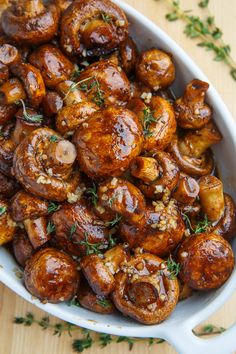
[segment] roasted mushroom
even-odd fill
[[[46,95],[43,100],[43,109],[45,116],[50,118],[56,115],[63,106],[63,100],[59,94],[57,92],[53,91],[48,91],[47,90]]]
[[[0,172],[0,198],[4,197],[5,198],[11,198],[17,191],[20,187],[16,180],[13,179],[6,176]]]
[[[36,219],[25,219],[23,222],[26,231],[29,239],[34,249],[36,249],[47,243],[50,240],[51,236],[48,232],[47,229],[47,219],[44,217],[40,217]]]
[[[0,87],[0,104],[5,105],[11,105],[17,102],[26,98],[26,96],[23,85],[22,84],[17,78],[12,78],[8,80]]]
[[[73,170],[72,166],[76,156],[74,145],[68,141],[63,139],[54,131],[48,128],[41,128],[34,131],[18,145],[14,155],[13,168],[14,174],[18,181],[24,186],[26,190],[37,196],[50,200],[63,201],[67,199],[70,193],[75,192],[80,180],[80,176],[78,172]]]
[[[128,21],[123,11],[115,4],[108,0],[90,0],[89,2],[86,0],[81,0],[72,3],[63,14],[61,21],[61,35],[60,39],[61,45],[65,53],[69,56],[77,55],[82,56],[82,55],[95,56],[108,53],[118,46],[122,42],[125,40],[128,34]]]
[[[125,315],[145,324],[156,324],[161,322],[169,316],[174,309],[178,301],[179,291],[178,281],[171,277],[166,264],[163,260],[156,256],[148,254],[143,254],[132,258],[128,263],[124,265],[119,273],[115,276],[115,289],[112,294],[112,298],[117,309]]]
[[[77,291],[80,277],[77,269],[77,265],[70,256],[54,248],[45,248],[37,252],[26,262],[26,266],[24,272],[24,282],[26,287],[31,294],[43,301],[54,303],[58,303],[63,301],[67,301],[73,298]]]
[[[6,200],[2,199],[0,201],[0,246],[11,241],[12,241],[14,234],[16,230],[16,224],[12,219],[11,214],[10,216],[9,204]]]
[[[190,287],[197,290],[209,290],[218,288],[228,279],[231,274],[234,267],[234,257],[232,249],[229,243],[222,237],[213,233],[207,234],[201,233],[187,238],[181,245],[178,251],[178,257],[177,259],[181,266],[180,278]]]
[[[164,52],[158,49],[151,49],[141,53],[136,65],[136,75],[139,81],[140,81],[149,87],[153,90],[156,91],[162,88],[166,88],[172,84],[175,78],[175,67],[171,55]]]
[[[183,128],[188,129],[200,129],[210,121],[212,117],[212,110],[210,106],[204,102],[206,93],[209,87],[209,84],[200,80],[194,79],[187,85],[183,96],[175,101],[174,107],[177,121],[178,125]]]
[[[123,108],[119,108],[114,106],[94,113],[90,117],[86,125],[81,126],[77,129],[73,138],[73,141],[77,149],[77,156],[81,169],[89,176],[93,178],[97,178],[115,176],[120,176],[128,167],[132,159],[139,155],[142,145],[143,140],[141,124],[135,114],[128,110]]]
[[[58,26],[59,14],[54,4],[50,3],[46,6],[42,0],[19,0],[21,1],[13,2],[3,13],[1,18],[2,20],[1,24],[4,32],[6,33],[6,35],[16,42],[19,43],[35,45],[49,41],[53,38],[57,31]]]
[[[12,177],[12,170],[11,170],[13,162],[13,158],[16,147],[16,146],[13,140],[9,138],[5,138],[0,136],[0,172],[4,174],[5,175]]]
[[[17,261],[20,266],[25,267],[26,261],[33,255],[34,251],[33,247],[27,235],[24,230],[20,230],[15,233],[12,244],[13,248],[14,255]]]
[[[182,172],[181,171],[179,178],[178,183],[173,193],[172,192],[172,197],[182,204],[186,204],[191,205],[195,201],[199,194],[199,185],[197,181],[193,178]]]
[[[48,202],[45,201],[35,196],[30,194],[22,190],[15,194],[11,201],[11,214],[14,220],[18,222],[20,222],[26,219],[30,219],[37,218],[44,216],[48,214]]]

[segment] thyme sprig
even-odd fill
[[[51,221],[49,221],[47,225],[47,233],[50,234],[56,231],[56,229],[55,224]]]
[[[153,135],[153,132],[150,131],[150,125],[158,120],[153,116],[153,112],[149,109],[151,108],[145,108],[143,111],[143,129],[144,137],[147,138]]]
[[[93,185],[90,187],[86,189],[86,193],[89,197],[92,203],[95,207],[97,206],[98,196],[97,191],[97,187],[95,183],[93,181]]]
[[[102,299],[98,299],[96,300],[97,304],[101,305],[102,307],[107,308],[111,306],[111,302],[107,299],[100,298]]]
[[[48,204],[48,210],[47,208],[48,213],[51,213],[57,211],[61,208],[61,205],[58,205],[57,203],[50,201]]]
[[[181,264],[178,263],[174,261],[174,260],[171,255],[170,255],[166,262],[167,268],[169,272],[170,273],[168,277],[172,280],[176,279],[181,269]]]
[[[41,123],[43,120],[43,115],[39,114],[30,114],[27,112],[25,104],[23,100],[22,99],[18,100],[21,102],[23,110],[23,117],[26,121],[34,123]]]
[[[102,243],[103,242],[94,243],[90,243],[88,239],[88,235],[86,232],[84,235],[84,240],[79,241],[79,244],[85,246],[86,255],[94,254],[98,255],[102,253],[102,249],[103,250],[107,248],[107,245]]]
[[[13,321],[15,324],[22,325],[29,327],[35,324],[39,326],[43,330],[52,330],[54,335],[60,337],[63,333],[67,333],[71,338],[74,333],[79,333],[80,337],[72,340],[72,349],[77,353],[81,353],[87,349],[91,348],[95,345],[98,345],[103,348],[113,343],[119,344],[120,343],[127,343],[130,351],[131,351],[136,343],[145,343],[150,346],[156,345],[165,342],[163,339],[147,338],[137,338],[125,336],[114,336],[109,334],[101,333],[97,333],[77,326],[68,322],[62,322],[52,323],[49,316],[42,317],[41,319],[37,319],[32,313],[29,312],[24,316],[15,317]],[[225,328],[215,326],[211,324],[207,324],[197,331],[193,331],[194,334],[199,337],[210,335],[220,334],[225,331]]]
[[[7,210],[7,207],[5,206],[1,206],[0,209],[0,216],[4,215]]]
[[[196,234],[201,233],[202,233],[206,232],[209,227],[211,226],[211,222],[208,219],[207,215],[204,215],[204,219],[198,221],[194,228],[194,226],[192,224],[188,215],[184,213],[181,213],[182,216],[185,222],[186,226],[191,232]]]
[[[171,9],[171,12],[166,14],[166,20],[171,21],[181,20],[185,23],[184,32],[186,36],[192,39],[198,39],[199,41],[197,45],[204,48],[208,51],[211,51],[214,55],[214,60],[224,62],[224,64],[228,66],[231,77],[236,81],[236,64],[235,60],[231,57],[231,49],[230,45],[225,43],[223,39],[223,32],[215,23],[214,17],[210,13],[208,6],[210,0],[203,0],[198,3],[199,7],[207,10],[208,12],[206,19],[203,19],[198,16],[192,15],[190,10],[183,10],[180,4],[180,0],[165,0],[169,5]]]
[[[113,220],[106,222],[106,226],[108,227],[112,227],[110,228],[115,227],[121,220],[122,218],[123,217],[118,214],[116,214]]]

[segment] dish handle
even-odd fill
[[[199,338],[193,333],[192,329],[184,325],[169,328],[168,332],[165,339],[174,347],[178,354],[205,354],[203,353],[212,354],[233,354],[236,349],[236,340],[235,342],[236,334],[236,323],[235,323],[224,332],[220,334],[213,338],[205,339]]]

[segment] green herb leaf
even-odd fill
[[[47,225],[47,233],[50,234],[56,231],[56,228],[53,222],[51,221],[49,221]]]
[[[4,213],[5,215],[6,210],[7,212],[7,207],[5,206],[1,206],[0,209],[0,215],[1,217]]]
[[[195,228],[195,231],[193,232],[197,233],[195,234],[202,233],[206,232],[208,228],[211,224],[206,215],[205,214],[204,220],[198,222]]]
[[[53,134],[50,138],[50,141],[53,142],[57,142],[58,141],[58,137],[54,135]]]
[[[203,0],[199,2],[198,5],[198,6],[202,8],[206,8],[208,6],[209,2],[209,0]]]
[[[104,22],[108,23],[111,22],[112,19],[111,16],[105,13],[101,13],[103,14],[101,15]]]
[[[48,204],[48,213],[51,213],[56,211],[60,209],[61,207],[61,206],[54,202],[51,202],[51,200]]]
[[[90,198],[92,203],[95,207],[97,206],[98,196],[97,191],[97,187],[95,183],[93,183],[93,186],[89,188],[86,189],[86,193],[89,197]]]
[[[72,346],[73,350],[78,353],[82,353],[84,350],[92,347],[93,341],[89,333],[88,333],[85,338],[81,339],[77,339],[73,341]]]
[[[70,229],[70,234],[71,236],[76,232],[77,226],[77,222],[73,224]]]
[[[78,242],[81,245],[85,246],[86,251],[86,255],[95,254],[97,254],[98,255],[102,253],[102,250],[107,249],[107,245],[101,242],[95,243],[90,243],[88,239],[88,235],[89,234],[85,233],[84,238],[85,239]]]
[[[144,137],[147,138],[153,135],[153,132],[150,131],[150,125],[158,120],[153,116],[153,112],[148,108],[145,108],[143,111],[143,129]]]
[[[99,340],[101,348],[104,348],[105,347],[112,342],[112,336],[109,334],[101,333],[99,336]]]
[[[122,217],[123,216],[121,216],[117,214],[116,214],[115,218],[113,220],[106,222],[106,226],[109,227],[113,227],[115,226],[121,221]]]
[[[27,112],[24,101],[21,99],[20,98],[21,105],[22,103],[23,111],[23,116],[26,121],[34,123],[41,123],[43,119],[43,115],[39,114],[32,115]]]
[[[96,300],[97,304],[98,304],[103,307],[106,308],[110,307],[111,306],[111,302],[107,299],[106,299],[100,298],[102,299],[98,299]]]
[[[167,268],[170,273],[169,278],[172,280],[176,279],[176,278],[178,275],[181,269],[181,265],[173,260],[174,259],[170,256],[167,260],[166,265],[167,263]]]

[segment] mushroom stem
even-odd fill
[[[149,157],[144,157],[140,156],[136,158],[135,158],[131,164],[130,168],[131,170],[131,174],[135,177],[142,180],[144,182],[148,183],[152,182],[158,178],[159,174],[160,173],[158,164],[156,160],[156,159]]]
[[[47,242],[50,238],[49,234],[47,232],[47,225],[46,218],[44,217],[40,217],[36,219],[27,219],[23,221],[24,225],[30,241],[32,245],[35,249],[41,246]]]
[[[12,78],[5,82],[0,88],[0,104],[9,105],[13,104],[22,99],[23,101],[26,97],[26,94],[23,87],[22,83],[16,78]]]
[[[137,305],[142,306],[151,304],[157,301],[158,297],[158,292],[156,287],[152,284],[146,281],[140,279],[140,280],[129,285],[128,290],[129,299]]]
[[[224,201],[223,186],[222,182],[217,178],[214,176],[202,176],[199,182],[200,190],[199,195],[202,208],[203,211],[207,216],[210,221],[215,222],[217,221],[221,218],[224,213],[224,209],[225,205]]]
[[[79,90],[79,83],[76,87],[76,83],[72,81],[67,80],[58,84],[55,89],[62,97],[66,106],[70,106],[81,102],[86,98],[83,92]]]
[[[202,129],[187,133],[184,138],[179,144],[179,148],[182,154],[184,154],[188,156],[193,156],[198,158],[210,147],[214,144],[218,143],[222,138],[221,134],[220,133],[213,123],[208,123],[207,125],[202,128]]]
[[[173,194],[173,197],[179,202],[185,204],[192,204],[198,195],[199,191],[199,186],[196,180],[188,175],[182,174],[181,173],[178,183],[177,187]]]
[[[195,79],[196,80],[192,80],[186,87],[183,98],[184,98],[184,101],[189,104],[194,105],[198,102],[199,103],[203,103],[205,99],[205,94],[209,87],[209,84],[203,81]]]
[[[44,5],[42,0],[21,0],[20,3],[24,9],[25,12],[29,14],[31,15],[29,16],[34,16],[42,13],[45,9]]]

